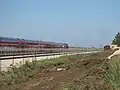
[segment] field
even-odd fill
[[[116,66],[116,61],[119,59],[116,57],[110,61],[105,58],[111,54],[111,52],[101,52],[99,53],[82,55],[68,56],[66,56],[55,59],[40,61],[35,61],[32,63],[26,62],[26,64],[18,68],[17,68],[13,66],[7,73],[3,72],[1,73],[0,80],[0,90],[113,90],[114,87],[116,89],[114,90],[119,90],[119,86],[118,84],[120,80],[119,79],[120,74],[119,72],[119,68],[118,62]],[[113,77],[116,76],[116,78]],[[114,68],[114,72],[113,70]]]

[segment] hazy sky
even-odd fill
[[[120,0],[0,0],[0,36],[14,37],[18,37],[27,39],[51,41],[60,42],[66,42],[69,44],[77,45],[82,46],[88,46],[92,45],[99,46],[102,44],[109,44],[114,37],[116,33],[120,31]]]

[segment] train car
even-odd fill
[[[56,48],[58,45],[54,42],[43,42],[40,44],[46,45],[46,48]]]
[[[43,42],[43,44],[48,45],[45,47],[50,48],[68,48],[68,44],[64,43],[60,43],[52,42]]]
[[[11,47],[18,48],[22,48],[26,47],[26,43],[24,39],[14,38],[4,37],[0,37],[0,46],[3,47]]]
[[[10,38],[4,37],[0,37],[0,46],[11,47],[17,47],[19,44],[19,39],[15,38]]]
[[[69,44],[63,43],[49,42],[40,41],[34,40],[28,40],[16,38],[1,37],[0,38],[0,46],[3,47],[8,47],[23,48],[69,48],[68,45]]]

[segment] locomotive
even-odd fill
[[[69,48],[68,44],[67,43],[63,43],[49,42],[35,40],[31,40],[16,38],[2,37],[0,37],[0,47],[7,47],[22,48]]]

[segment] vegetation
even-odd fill
[[[110,85],[115,88],[113,89],[116,90],[120,90],[120,57],[115,57],[113,60],[113,62],[112,60],[108,71],[106,75],[105,76],[105,81]]]
[[[47,60],[39,61],[28,62],[28,61],[23,65],[12,66],[8,71],[9,72],[1,72],[0,75],[0,90],[5,90],[1,88],[5,88],[7,86],[11,85],[20,84],[20,83],[28,81],[37,77],[38,73],[43,72],[50,71],[52,69],[53,71],[53,67],[56,67],[60,65],[64,65],[64,66],[69,68],[70,63],[69,63],[68,59],[76,59],[81,57],[81,55],[75,55],[71,56],[64,56],[57,58]],[[19,66],[21,67],[16,67]]]
[[[77,73],[75,74],[79,73],[80,74],[79,77],[74,78],[73,80],[69,82],[65,82],[65,87],[63,87],[63,90],[100,90],[110,90],[112,89],[107,89],[103,87],[107,84],[101,83],[101,81],[104,81],[103,78],[103,73],[105,73],[100,71],[102,70],[101,68],[107,65],[103,65],[106,63],[105,58],[107,55],[108,57],[108,52],[99,52],[101,53],[96,53],[81,55],[63,56],[61,57],[48,60],[39,61],[27,62],[23,65],[20,65],[20,67],[12,66],[9,70],[8,72],[2,72],[0,75],[0,90],[18,90],[21,83],[24,83],[28,81],[34,81],[30,79],[35,79],[35,81],[38,76],[39,78],[40,73],[43,72],[48,72],[53,71],[60,67],[62,67],[66,69],[73,70],[80,70],[80,72],[75,72]],[[120,74],[119,69],[120,69],[119,65],[115,66],[117,67],[114,66],[114,69],[112,66],[111,68],[107,73],[105,77],[105,80],[108,84],[112,85],[116,88],[118,88],[115,90],[119,90],[119,84],[120,80],[119,78]],[[6,89],[9,88],[12,87],[12,89]],[[20,90],[24,90],[23,88],[21,89],[19,89]],[[120,62],[119,63],[116,63],[119,64]],[[115,65],[117,64],[113,64]],[[116,72],[115,70],[116,68]],[[67,76],[68,78],[68,75]],[[71,75],[70,76],[71,78]]]
[[[103,79],[105,73],[104,70],[105,67],[106,69],[106,63],[104,58],[106,54],[107,53],[101,53],[103,54],[97,53],[95,54],[91,54],[89,58],[85,58],[86,62],[84,63],[84,68],[86,68],[87,70],[84,69],[85,72],[86,70],[86,73],[87,74],[83,74],[79,77],[75,79],[71,82],[68,82],[68,83],[64,85],[63,90],[114,90],[109,87],[107,87],[107,83],[102,82],[104,81],[104,77]],[[83,65],[81,65],[82,66],[83,68]]]
[[[112,44],[116,44],[116,45],[120,46],[120,32],[118,32],[115,37],[115,38],[112,42]]]
[[[120,90],[120,57],[116,56],[118,57],[114,57],[110,62],[109,70],[107,72],[105,76],[105,80],[108,84],[114,88],[114,90]],[[118,32],[115,37],[115,38],[112,42],[112,44],[116,44],[116,45],[120,46],[120,32]]]

